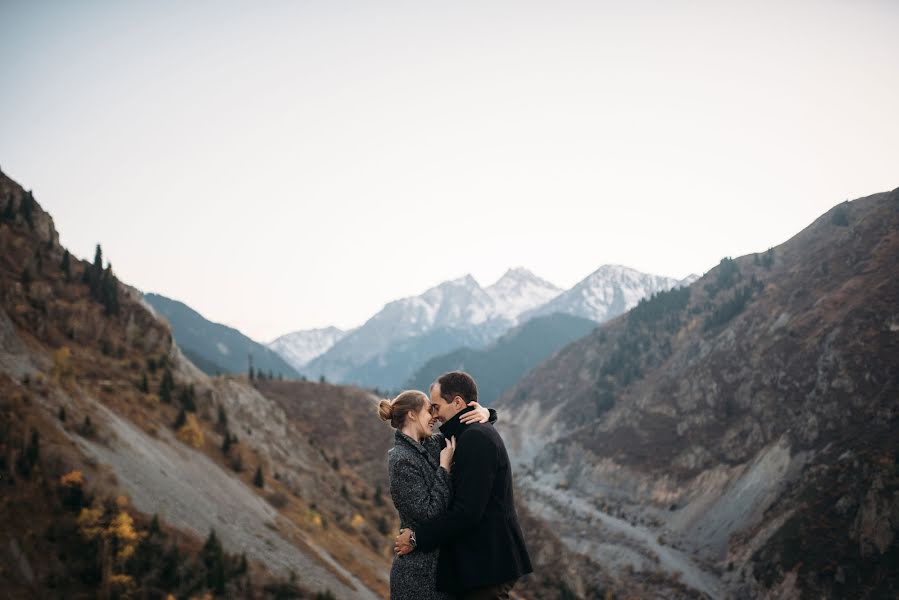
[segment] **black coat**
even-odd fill
[[[437,574],[437,588],[442,591],[457,593],[516,580],[533,571],[514,506],[511,464],[501,437],[492,426],[483,424],[463,425],[458,418],[470,409],[465,409],[441,427],[441,431],[447,439],[455,435],[457,445],[452,468],[453,495],[450,509],[441,515],[426,520],[414,528],[418,550],[426,552],[440,547]]]

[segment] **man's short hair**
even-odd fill
[[[466,404],[478,401],[478,393],[477,386],[473,378],[467,373],[460,371],[453,371],[442,374],[435,382],[440,385],[440,395],[442,399],[450,404],[455,396],[460,396]]]

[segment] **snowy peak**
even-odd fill
[[[486,289],[487,294],[493,299],[495,315],[513,322],[517,321],[519,316],[548,302],[560,294],[562,290],[524,268],[518,267],[507,271],[498,281]]]
[[[348,333],[333,326],[325,328],[297,331],[283,335],[266,345],[276,352],[298,371],[313,360],[326,352]]]
[[[559,312],[587,318],[600,322],[610,319],[634,307],[641,299],[654,293],[678,286],[680,282],[674,278],[643,273],[634,269],[620,265],[603,265],[571,289],[529,314],[525,318]]]

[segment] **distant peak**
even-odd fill
[[[533,282],[547,288],[559,289],[555,285],[536,275],[529,270],[523,267],[514,267],[509,269],[490,287],[495,287],[507,282]]]
[[[469,287],[480,287],[480,286],[474,277],[470,273],[456,279],[450,280],[445,282],[444,285],[458,286]]]

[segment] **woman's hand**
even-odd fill
[[[489,421],[490,413],[488,409],[483,407],[477,402],[472,402],[467,405],[475,409],[460,416],[460,423],[467,425],[475,423],[485,423]]]
[[[449,473],[451,469],[455,448],[455,436],[446,440],[446,446],[441,450],[440,457],[440,466],[444,468]]]

